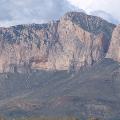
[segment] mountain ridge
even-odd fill
[[[89,66],[93,64],[106,56],[112,35],[113,30],[116,26],[98,17],[87,15],[85,13],[77,12],[67,12],[60,20],[51,22],[51,23],[39,25],[35,24],[29,25],[23,25],[13,26],[9,28],[0,28],[0,47],[1,45],[0,54],[0,59],[1,57],[0,66],[0,71],[3,72],[9,72],[9,71],[13,72],[17,71],[18,72],[27,72],[31,70],[29,69],[35,69],[58,70],[67,70],[72,69],[76,69],[71,71],[75,71],[80,69],[80,68],[85,66]]]
[[[0,97],[0,111],[1,115],[5,116],[10,120],[29,117],[44,116],[53,116],[57,117],[62,116],[74,116],[82,120],[86,120],[90,117],[97,118],[101,120],[115,120],[120,118],[120,61],[119,57],[120,49],[120,27],[103,20],[97,17],[87,15],[83,13],[71,12],[66,14],[58,21],[54,21],[50,23],[41,25],[36,24],[30,25],[21,25],[15,26],[8,28],[0,28]]]

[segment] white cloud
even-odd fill
[[[93,0],[68,0],[69,2],[75,6],[80,8],[84,10],[86,10],[93,2]]]
[[[110,14],[116,19],[120,21],[120,16],[119,12],[120,6],[119,8],[120,4],[120,0],[68,0],[70,3],[82,9],[83,9],[89,13],[89,12],[94,11],[100,11],[98,10],[104,11]]]
[[[7,26],[19,24],[35,23],[40,23],[44,21],[48,21],[57,19],[65,13],[65,12],[70,11],[77,9],[78,8],[74,8],[77,7],[86,11],[89,13],[91,13],[91,11],[102,11],[107,12],[107,13],[112,15],[113,17],[114,18],[119,20],[120,22],[120,17],[119,10],[120,0],[0,0],[0,26]],[[99,13],[98,15],[100,15]],[[74,6],[76,7],[73,7]]]
[[[75,7],[72,6],[68,1],[64,0],[0,0],[0,6],[1,4],[0,11],[0,26],[8,26],[18,24],[35,23],[33,22],[40,23],[44,20],[44,21],[48,21],[57,19],[61,16],[66,12],[74,9]]]
[[[100,17],[108,21],[109,22],[116,24],[118,24],[120,22],[116,19],[110,14],[106,12],[101,10],[96,10],[98,11],[93,11],[89,13],[89,14]]]

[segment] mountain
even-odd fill
[[[108,55],[106,55],[110,58],[114,59],[116,61],[120,62],[120,25],[118,25],[115,29],[113,33],[110,45],[108,53]]]
[[[26,117],[31,117],[44,116],[49,117],[74,116],[83,120],[87,120],[88,117],[93,117],[101,119],[110,120],[119,119],[120,117],[120,67],[119,63],[114,61],[110,59],[105,59],[90,67],[92,68],[87,68],[80,72],[72,75],[66,71],[41,71],[33,72],[29,74],[23,74],[15,73],[17,74],[5,73],[0,75],[0,112],[2,116],[6,116],[9,119],[16,119]]]
[[[84,14],[86,13],[76,12],[69,12],[64,15],[60,20],[51,22],[46,24],[40,24],[23,25],[13,26],[9,28],[0,28],[0,97],[0,114],[7,117],[9,119],[17,119],[27,117],[34,117],[45,116],[49,117],[74,116],[82,120],[86,120],[90,117],[94,117],[103,120],[116,120],[120,118],[120,49],[120,34],[120,25],[117,26],[106,21],[101,18],[94,16]]]
[[[75,71],[80,69],[81,67],[90,66],[105,57],[106,53],[107,53],[111,38],[112,33],[115,26],[114,24],[109,23],[106,21],[100,18],[94,16],[86,15],[85,13],[77,12],[70,12],[66,14],[58,21],[54,21],[50,23],[46,24],[36,25],[38,24],[25,25],[21,25],[15,26],[8,28],[0,28],[0,63],[0,72],[27,72],[32,69],[57,70],[70,70]]]

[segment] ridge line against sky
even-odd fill
[[[0,26],[9,26],[19,24],[41,23],[58,19],[67,12],[70,11],[82,9],[86,11],[86,12],[90,14],[95,15],[102,17],[107,20],[114,23],[120,23],[120,16],[119,12],[120,0],[98,0],[0,0],[0,6],[1,4],[0,11]]]

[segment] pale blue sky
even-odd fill
[[[55,20],[60,18],[65,12],[74,10],[83,9],[87,11],[89,13],[92,11],[101,10],[110,14],[116,19],[120,20],[119,8],[120,4],[120,0],[98,0],[0,0],[0,26],[9,26],[18,24],[22,24],[37,23],[47,22],[51,20]],[[107,18],[109,17],[107,13]],[[102,15],[103,16],[104,16],[103,12]]]
[[[72,4],[76,6],[89,12],[89,11],[98,10],[102,10],[107,12],[111,14],[115,17],[120,19],[120,14],[119,13],[120,9],[119,11],[120,7],[120,0],[66,0],[68,1]]]

